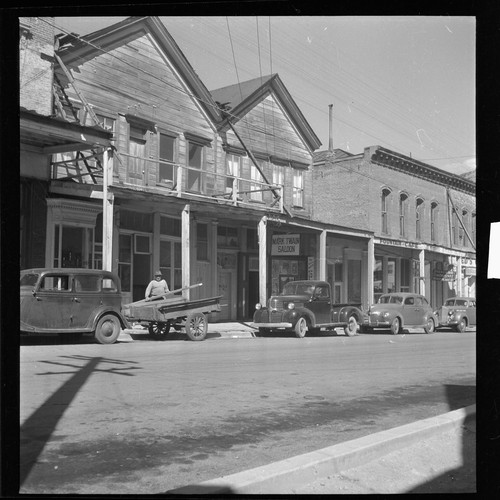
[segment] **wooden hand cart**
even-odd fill
[[[147,321],[150,335],[157,337],[167,335],[172,327],[177,331],[184,330],[190,340],[197,341],[205,340],[208,329],[208,321],[206,315],[212,312],[220,312],[221,308],[219,301],[222,296],[193,300],[188,300],[175,294],[189,288],[202,286],[202,282],[191,286],[171,291],[164,295],[149,300],[145,299],[122,306],[122,313],[128,320],[142,323]]]

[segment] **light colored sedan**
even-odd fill
[[[471,297],[454,297],[446,300],[442,307],[439,308],[436,312],[438,319],[438,327],[450,327],[459,332],[464,332],[468,326],[476,326],[476,299]]]
[[[368,332],[376,328],[383,329],[390,329],[394,335],[402,332],[403,328],[423,328],[426,333],[433,333],[438,323],[437,318],[431,306],[425,297],[418,294],[401,292],[384,294],[379,298],[378,302],[370,307],[362,325],[361,331]]]

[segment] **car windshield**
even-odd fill
[[[34,273],[31,273],[27,274],[21,275],[20,282],[20,287],[25,286],[34,287],[39,277],[39,274]]]
[[[311,295],[314,291],[314,285],[306,284],[305,283],[289,282],[284,286],[283,290],[282,295]]]
[[[450,299],[446,301],[444,305],[447,306],[453,306],[454,304],[455,299]]]
[[[382,304],[386,304],[390,303],[393,304],[402,304],[403,300],[404,299],[400,296],[383,295],[379,298],[379,302],[378,303]]]

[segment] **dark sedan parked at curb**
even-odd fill
[[[436,312],[438,319],[438,327],[450,327],[459,332],[464,332],[468,326],[476,326],[476,302],[475,298],[467,297],[454,297],[446,300],[442,307],[439,308]]]
[[[425,297],[421,295],[412,293],[389,293],[381,296],[376,304],[371,306],[361,328],[361,332],[368,332],[374,328],[389,329],[395,335],[402,332],[403,328],[423,328],[426,333],[433,333],[438,323],[437,317],[429,303]]]
[[[93,333],[96,341],[102,344],[112,344],[116,341],[122,329],[131,327],[121,313],[121,304],[122,298],[119,278],[113,273],[101,270],[64,268],[58,269],[39,268],[35,269],[22,270],[20,276],[20,333],[41,334]]]

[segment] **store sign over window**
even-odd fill
[[[456,277],[456,272],[455,267],[453,267],[447,270],[437,269],[436,268],[433,272],[433,278],[434,280],[443,281],[455,281]]]
[[[293,256],[299,255],[300,243],[300,235],[296,234],[289,235],[272,235],[272,255],[275,256],[277,255],[282,256],[288,255]]]

